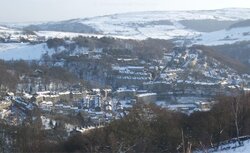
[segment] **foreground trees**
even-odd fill
[[[236,97],[218,97],[218,103],[214,105],[211,111],[207,112],[198,112],[191,114],[188,118],[188,130],[191,136],[191,138],[194,144],[194,147],[198,148],[205,147],[215,147],[219,146],[222,141],[228,140],[232,138],[238,138],[239,136],[250,135],[249,127],[250,129],[250,95],[243,95]],[[239,145],[242,143],[238,139]]]
[[[221,142],[244,135],[250,135],[250,94],[237,97],[219,97],[217,102],[210,112],[196,112],[188,116],[184,114],[169,111],[158,107],[152,104],[149,105],[138,103],[132,108],[131,112],[122,119],[114,121],[102,128],[90,131],[83,134],[77,133],[65,140],[65,139],[52,140],[51,134],[55,136],[59,136],[61,132],[54,129],[50,133],[43,131],[37,126],[27,127],[18,129],[16,137],[18,141],[14,141],[18,143],[16,150],[24,152],[31,152],[35,150],[37,152],[182,152],[187,153],[197,149],[206,152],[208,148],[219,146]],[[36,141],[32,140],[33,135]]]
[[[250,100],[249,102],[250,95],[244,95],[237,97],[219,97],[217,102],[210,112],[196,112],[188,116],[184,114],[168,111],[166,109],[162,109],[154,105],[147,105],[139,103],[132,109],[130,113],[122,119],[114,121],[102,129],[98,129],[88,133],[76,135],[72,137],[63,143],[60,148],[65,148],[59,151],[73,152],[77,151],[84,152],[84,151],[89,152],[184,152],[186,153],[197,149],[205,151],[209,148],[219,146],[222,141],[241,136],[250,134]]]

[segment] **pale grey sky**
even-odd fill
[[[0,22],[19,22],[42,21],[55,21],[76,18],[80,18],[96,16],[118,13],[130,12],[143,11],[155,11],[178,10],[202,10],[224,8],[233,7],[237,7],[250,8],[250,0],[0,0]]]

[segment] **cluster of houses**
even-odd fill
[[[29,42],[38,43],[45,42],[46,40],[45,36],[39,36],[34,33],[34,32],[27,30],[19,31],[11,29],[6,28],[2,29],[0,27],[0,42],[5,43],[14,43]]]
[[[130,60],[125,60],[129,57],[124,58],[120,57],[117,59],[117,63],[112,64],[112,70],[109,76],[113,88],[116,89],[125,86],[130,88],[136,86],[135,88],[151,93],[157,93],[157,99],[161,99],[169,95],[186,96],[188,95],[193,96],[204,96],[213,97],[217,95],[224,95],[239,94],[245,92],[245,88],[248,88],[250,80],[247,74],[240,75],[234,70],[222,64],[215,59],[207,56],[200,50],[192,48],[175,47],[171,52],[166,52],[161,60],[148,63],[131,57]]]
[[[151,92],[155,92],[159,94],[164,96],[169,94],[180,95],[195,95],[199,96],[201,95],[205,96],[226,95],[231,95],[232,93],[239,94],[245,91],[244,88],[248,87],[249,81],[250,83],[249,75],[246,74],[242,75],[237,74],[234,70],[226,66],[222,66],[220,62],[208,57],[203,54],[201,50],[192,49],[188,48],[174,48],[172,52],[168,53],[165,53],[162,62],[161,70],[157,78],[153,80],[143,83],[143,88]]]
[[[150,81],[152,78],[151,73],[150,73],[146,70],[144,66],[134,66],[128,65],[126,66],[112,66],[112,86],[115,87],[120,87],[124,85],[130,86],[134,85],[137,86],[141,86],[143,83],[144,82]]]

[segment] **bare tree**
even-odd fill
[[[232,102],[232,111],[233,115],[234,123],[236,130],[236,134],[237,140],[239,144],[240,146],[241,144],[241,142],[239,138],[240,133],[239,132],[239,122],[240,106],[240,99],[238,97],[234,97],[233,101]]]

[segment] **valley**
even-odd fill
[[[86,141],[86,148],[80,148],[88,153],[93,146],[92,142],[96,141],[95,147],[99,146],[94,152],[108,152],[112,151],[121,152],[131,147],[136,151],[175,151],[179,152],[193,144],[198,153],[200,149],[215,151],[231,149],[231,143],[220,146],[220,142],[237,136],[235,126],[241,125],[240,133],[248,134],[248,120],[247,116],[250,109],[248,104],[250,91],[250,33],[250,9],[229,8],[227,9],[191,11],[162,11],[126,13],[71,20],[25,24],[0,24],[0,125],[7,131],[0,131],[0,137],[8,142],[2,144],[2,148],[10,152],[15,152],[15,147],[25,152],[29,148],[31,152],[42,151],[58,151],[62,148],[69,151],[75,151],[71,145]],[[23,137],[27,137],[27,143],[22,142]],[[158,131],[165,133],[164,137],[160,136]],[[233,114],[237,107],[241,111]],[[247,144],[249,140],[241,140]],[[187,140],[184,144],[180,139]],[[147,144],[153,145],[147,149]],[[36,141],[32,144],[33,136]],[[239,121],[234,118],[240,116]],[[235,149],[242,149],[240,145]],[[154,144],[161,145],[155,148]],[[119,144],[113,144],[118,140]],[[70,142],[79,139],[77,142]],[[17,145],[12,149],[13,144]],[[42,147],[51,145],[47,148]]]

